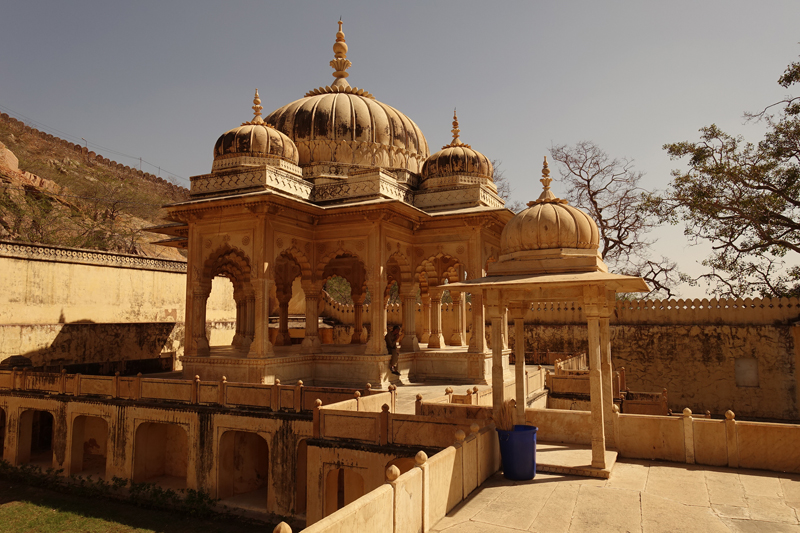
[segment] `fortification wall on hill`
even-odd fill
[[[174,184],[155,175],[121,164],[97,154],[93,151],[89,151],[86,147],[71,143],[67,141],[29,126],[5,113],[0,113],[0,122],[9,126],[12,131],[19,134],[24,133],[36,136],[48,142],[67,150],[71,150],[95,165],[101,165],[114,172],[121,178],[134,178],[148,181],[155,184],[174,200],[180,200],[188,198],[189,191],[185,188]]]

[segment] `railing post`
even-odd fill
[[[684,446],[685,444],[685,460],[687,464],[695,464],[695,459],[694,441],[693,432],[693,421],[692,412],[688,407],[683,410]]]
[[[81,374],[77,372],[74,376],[74,382],[75,380],[74,387],[73,396],[79,396],[80,394]]]
[[[282,521],[274,528],[272,533],[292,533],[292,529],[291,528],[287,523]]]
[[[200,382],[200,376],[196,374],[194,380],[192,384],[191,395],[191,400],[190,400],[192,404],[196,404],[199,402]]]
[[[388,404],[382,404],[382,410],[379,416],[379,442],[376,444],[385,445],[389,443],[389,420],[390,414],[389,412],[390,408]]]
[[[396,401],[397,395],[396,388],[398,388],[394,385],[392,384],[390,385],[389,385],[388,389],[390,393],[391,401],[390,411],[393,413],[397,412],[396,411]]]
[[[321,423],[321,413],[322,401],[316,398],[313,413],[313,437],[317,439],[321,437],[322,432]]]
[[[367,396],[373,394],[372,387],[371,383],[367,383],[365,389],[364,394],[362,395]]]
[[[304,384],[302,380],[298,380],[298,381],[295,387],[294,394],[294,412],[300,412],[302,408],[302,391]]]
[[[280,400],[281,395],[280,394],[280,390],[281,384],[280,379],[276,378],[274,381],[274,384],[271,390],[272,393],[271,404],[274,408],[275,411],[279,411],[281,409]]]
[[[226,376],[222,376],[221,380],[218,386],[218,403],[222,406],[226,406],[226,394],[227,380]]]
[[[360,391],[356,390],[353,396],[357,403],[356,404],[356,412],[361,411],[361,395]]]
[[[448,396],[448,402],[446,403],[452,403],[453,390],[451,387],[447,387],[445,390],[445,395]]]
[[[728,466],[732,468],[739,468],[739,458],[738,441],[737,437],[735,415],[733,411],[729,410],[725,413],[726,440],[727,444]]]
[[[422,494],[421,501],[422,531],[428,531],[432,525],[430,517],[428,515],[430,511],[430,482],[427,463],[428,457],[424,451],[419,451],[415,456],[415,467],[422,469]]]

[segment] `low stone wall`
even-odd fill
[[[185,262],[97,251],[0,241],[0,307],[0,360],[13,355],[21,355],[31,358],[35,366],[66,362],[91,363],[113,360],[145,359],[169,352],[183,355],[186,282]],[[235,309],[230,281],[218,277],[213,283],[207,311],[207,324],[211,344],[229,344],[232,338]]]

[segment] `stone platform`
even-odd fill
[[[389,368],[390,355],[365,355],[366,344],[342,345],[324,344],[316,353],[303,353],[300,345],[274,347],[275,356],[267,358],[249,358],[229,346],[212,346],[210,356],[181,357],[184,379],[193,379],[196,375],[205,381],[220,381],[223,376],[230,382],[273,384],[277,378],[285,385],[301,380],[307,385],[363,388],[368,383],[376,390],[385,389],[392,384],[399,385],[404,382],[442,381],[454,384],[488,385],[491,380],[491,353],[468,353],[466,346],[451,346],[429,349],[423,343],[419,351],[400,353],[398,365],[401,376],[392,375]]]
[[[602,470],[591,466],[592,454],[590,445],[586,445],[555,443],[537,442],[537,472],[542,472],[554,474],[581,476],[608,479],[617,459],[617,452],[608,450],[605,452],[606,468]]]

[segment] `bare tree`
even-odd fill
[[[510,198],[513,191],[509,181],[505,176],[505,170],[500,168],[502,165],[502,161],[495,159],[491,161],[493,169],[492,179],[497,188],[498,194],[505,202],[508,209],[516,213],[520,212],[525,207],[524,203],[518,200],[510,201]]]
[[[566,197],[572,204],[588,212],[598,225],[600,237],[600,250],[605,261],[613,271],[642,277],[654,288],[652,293],[672,296],[675,285],[682,279],[675,262],[663,256],[659,259],[653,259],[651,245],[656,241],[647,238],[647,234],[659,221],[643,208],[647,191],[639,186],[644,173],[633,168],[633,160],[626,158],[612,158],[592,141],[582,141],[573,146],[557,145],[550,148],[551,158],[559,164],[560,174],[567,188]]]

